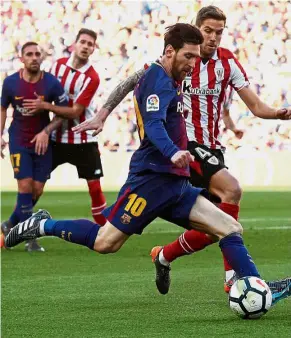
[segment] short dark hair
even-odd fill
[[[95,42],[97,38],[97,33],[92,30],[84,28],[83,28],[81,29],[80,29],[76,37],[75,43],[76,42],[77,42],[82,34],[86,34],[90,36],[94,39]]]
[[[30,42],[27,42],[22,46],[21,51],[21,55],[25,54],[24,53],[25,48],[29,46],[36,45],[34,46],[38,46],[38,43],[32,41],[28,41]]]
[[[165,53],[165,49],[167,45],[170,45],[177,51],[183,47],[185,43],[193,44],[196,45],[201,45],[204,39],[200,31],[196,26],[189,24],[181,23],[177,23],[177,24],[170,26],[166,28],[167,30],[164,36],[164,49],[163,54]]]
[[[206,19],[212,19],[224,21],[224,26],[226,23],[226,16],[223,11],[219,8],[211,5],[211,6],[202,7],[198,12],[196,17],[196,21],[195,23],[197,27],[201,27],[201,26]]]

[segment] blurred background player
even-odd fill
[[[226,16],[220,9],[214,6],[208,6],[200,9],[197,15],[196,22],[204,38],[201,48],[201,57],[197,59],[193,73],[187,76],[183,82],[182,87],[186,112],[185,116],[187,125],[188,149],[196,160],[190,164],[191,176],[190,180],[193,185],[207,188],[218,203],[219,208],[237,220],[239,212],[239,207],[242,191],[238,181],[227,169],[224,162],[224,147],[220,144],[219,125],[221,118],[221,110],[226,90],[229,85],[235,89],[241,98],[255,116],[267,119],[289,119],[291,114],[290,109],[274,109],[263,103],[259,98],[249,87],[249,82],[245,71],[232,52],[227,49],[219,47],[226,21]],[[163,262],[167,262],[167,265],[178,257],[196,252],[213,243],[209,237],[194,230],[184,232],[175,242],[163,247],[155,247],[152,251],[153,261],[159,253],[164,256]],[[101,131],[105,121],[109,114],[129,91],[133,89],[144,70],[140,70],[121,84],[113,91],[108,100],[93,120],[84,123],[75,130],[80,132],[89,129],[96,129],[96,133]],[[235,279],[234,271],[224,258],[225,278],[224,288],[227,293]],[[228,124],[230,118],[224,118]]]
[[[33,42],[28,42],[21,48],[21,58],[24,68],[17,72],[5,78],[2,89],[1,104],[1,156],[4,156],[2,152],[5,146],[5,142],[2,137],[5,126],[7,114],[7,109],[11,103],[14,110],[13,115],[13,120],[9,129],[9,147],[11,163],[14,171],[14,176],[17,181],[18,191],[16,206],[8,221],[2,222],[1,229],[5,237],[9,230],[19,222],[24,221],[32,215],[33,207],[42,194],[45,183],[49,177],[52,165],[52,150],[47,138],[40,142],[36,142],[38,133],[46,126],[50,123],[49,110],[40,110],[36,116],[30,115],[28,111],[23,105],[24,100],[37,97],[64,106],[68,103],[63,88],[54,76],[39,69],[42,61],[42,55],[41,50],[37,43]],[[35,240],[31,240],[26,243],[25,249],[28,251],[45,251]]]
[[[60,165],[68,162],[77,168],[79,178],[86,179],[91,199],[92,215],[95,221],[100,224],[104,224],[106,220],[101,213],[106,208],[106,201],[100,185],[100,179],[103,175],[101,160],[96,137],[93,137],[91,132],[83,132],[78,135],[71,131],[72,127],[90,118],[94,115],[95,106],[93,100],[98,88],[100,82],[98,74],[89,61],[89,58],[95,50],[97,35],[94,31],[83,28],[78,33],[76,37],[73,52],[70,57],[61,58],[56,61],[51,70],[52,74],[57,77],[64,89],[69,99],[69,103],[70,109],[56,106],[40,100],[26,100],[24,103],[25,107],[33,113],[37,113],[37,110],[45,108],[53,112],[56,116],[51,123],[40,133],[40,137],[46,138],[47,134],[51,134],[53,157],[52,171]]]

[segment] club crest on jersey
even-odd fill
[[[131,220],[132,217],[125,213],[121,216],[121,217],[120,219],[123,224],[129,224]]]
[[[218,165],[219,163],[219,162],[216,156],[212,156],[207,162],[213,165]]]
[[[157,95],[153,94],[149,96],[148,96],[146,100],[146,110],[147,112],[152,111],[158,111],[159,109],[159,97]]]
[[[224,76],[224,69],[222,68],[215,68],[214,71],[216,76],[216,80],[217,82],[221,82],[223,80]]]

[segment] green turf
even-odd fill
[[[154,269],[149,257],[150,248],[157,244],[164,244],[175,239],[180,231],[176,226],[158,220],[140,236],[135,236],[115,255],[102,256],[81,247],[52,238],[40,239],[46,249],[45,253],[24,253],[22,244],[10,251],[2,250],[2,338],[16,337],[100,337],[104,338],[117,337],[160,337],[164,338],[215,337],[290,337],[291,327],[291,300],[285,300],[278,304],[262,319],[255,321],[245,321],[238,318],[230,312],[222,287],[223,274],[221,256],[217,245],[189,257],[184,257],[172,264],[172,284],[170,292],[166,297],[158,294],[154,282]],[[291,192],[269,193],[246,192],[242,201],[241,219],[245,229],[245,241],[264,278],[273,279],[291,274]],[[89,198],[85,192],[71,192],[61,193],[53,192],[44,194],[38,206],[48,209],[55,218],[90,217]],[[2,219],[6,219],[15,203],[13,193],[2,193]],[[109,192],[107,196],[109,204],[114,200],[115,194]]]

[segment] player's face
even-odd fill
[[[188,44],[184,44],[184,46],[176,52],[173,58],[172,68],[172,72],[173,78],[177,81],[181,81],[186,77],[187,73],[193,72],[192,71],[195,65],[196,59],[196,58],[200,56],[200,45]]]
[[[39,72],[40,70],[40,66],[42,62],[42,55],[40,47],[35,45],[30,45],[32,46],[28,46],[25,48],[21,57],[21,60],[24,65],[24,68],[29,72],[35,74]]]
[[[204,20],[200,28],[199,28],[203,36],[204,40],[204,41],[201,46],[201,56],[204,57],[211,57],[219,46],[221,41],[223,31],[225,27],[225,23],[223,20],[207,19],[205,20]]]
[[[75,44],[74,50],[77,57],[83,61],[84,61],[88,60],[89,56],[93,53],[95,46],[95,42],[94,38],[89,35],[85,34],[81,34],[78,40]]]

